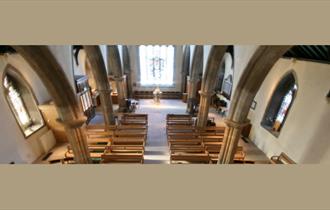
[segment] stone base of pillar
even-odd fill
[[[233,163],[234,156],[238,145],[239,139],[241,138],[241,134],[242,128],[248,124],[250,122],[244,122],[244,123],[232,121],[232,120],[227,119],[225,122],[227,126],[226,130],[224,135],[223,142],[219,156],[218,164],[228,164]]]

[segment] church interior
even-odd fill
[[[1,80],[0,103],[1,122],[0,131],[0,163],[5,164],[180,164],[323,164],[330,163],[330,45],[294,45],[288,46],[274,45],[42,45],[38,46],[18,45],[1,45],[0,50],[0,76]]]

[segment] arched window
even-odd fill
[[[9,67],[5,72],[3,80],[3,85],[7,101],[14,115],[16,120],[20,127],[23,132],[24,136],[27,137],[44,126],[44,122],[39,110],[37,104],[29,86],[27,83],[13,67]]]
[[[140,62],[140,81],[142,86],[173,86],[174,59],[174,47],[171,45],[154,45],[156,46],[150,45],[146,46],[142,44],[139,48]]]
[[[297,86],[295,78],[292,72],[291,72],[284,76],[278,84],[271,98],[264,115],[261,125],[266,129],[276,136],[278,136],[280,131],[284,124],[286,118],[293,103],[297,90]]]

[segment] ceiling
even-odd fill
[[[322,62],[330,62],[330,45],[298,45],[294,46],[282,56],[285,57],[301,59],[306,60],[310,60]]]

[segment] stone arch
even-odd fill
[[[199,75],[202,74],[203,70],[203,58],[204,50],[202,45],[196,45],[193,53],[191,67],[188,84],[189,82],[189,89],[187,90],[188,94],[187,109],[188,114],[193,112],[193,106],[197,104],[196,100],[197,84],[200,80]]]
[[[184,46],[183,58],[182,65],[182,88],[181,88],[183,93],[187,91],[186,88],[187,77],[189,73],[190,59],[190,45],[185,45],[187,46]]]
[[[207,122],[208,115],[210,103],[211,101],[211,96],[213,95],[215,86],[218,78],[219,78],[220,67],[223,63],[223,58],[226,51],[227,46],[213,46],[211,49],[208,59],[206,68],[205,72],[203,76],[201,88],[200,93],[200,105],[198,113],[197,122],[197,127],[201,128],[206,126]]]
[[[53,99],[61,121],[63,124],[68,137],[69,142],[72,146],[76,163],[90,163],[89,154],[83,128],[86,119],[76,98],[74,91],[60,65],[52,53],[47,46],[12,46],[26,61],[38,75]]]
[[[106,131],[108,129],[110,125],[114,125],[115,123],[111,95],[111,91],[110,85],[108,80],[108,76],[104,60],[100,49],[98,45],[84,45],[83,47],[86,52],[87,58],[91,67],[92,73],[95,80],[96,86],[98,90],[100,93],[100,97],[103,114],[104,118],[105,126]]]
[[[225,131],[223,142],[224,142],[219,155],[219,163],[232,163],[234,155],[240,136],[242,128],[246,125],[247,116],[252,102],[255,96],[266,76],[273,66],[282,56],[286,51],[290,49],[290,46],[259,46],[249,61],[244,70],[239,81],[234,93],[231,103],[228,116],[226,120],[227,127]]]

